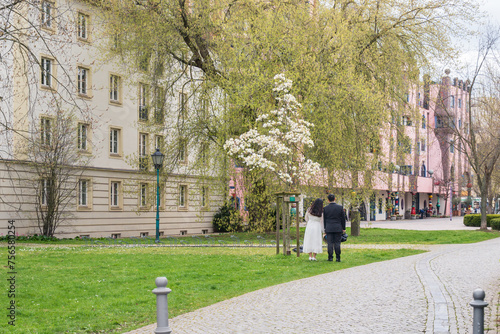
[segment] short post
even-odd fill
[[[485,295],[484,290],[477,288],[479,289],[474,290],[473,295],[474,300],[469,304],[474,308],[473,313],[473,334],[484,334],[484,308],[489,304],[484,301]]]
[[[172,331],[169,326],[168,321],[168,295],[172,289],[166,288],[168,281],[166,277],[158,277],[154,280],[157,287],[152,291],[157,297],[157,327],[154,331],[154,333],[159,334],[170,334]]]

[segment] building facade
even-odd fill
[[[57,202],[60,213],[55,236],[128,237],[155,236],[156,197],[157,177],[150,155],[158,149],[166,155],[160,177],[160,235],[199,234],[212,232],[212,216],[221,204],[224,194],[220,189],[216,171],[208,168],[206,152],[211,150],[207,143],[192,140],[185,125],[201,104],[197,95],[192,91],[188,78],[182,77],[169,87],[161,78],[153,86],[150,79],[151,57],[137,66],[112,56],[113,37],[106,33],[100,12],[86,1],[42,1],[21,8],[22,15],[9,17],[24,32],[18,43],[2,40],[0,46],[4,63],[0,73],[2,80],[0,106],[5,124],[0,131],[0,233],[6,234],[7,220],[15,220],[17,234],[40,234],[40,221],[51,214],[51,203]],[[180,73],[178,69],[164,70],[163,77]]]

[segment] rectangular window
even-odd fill
[[[143,133],[139,133],[139,168],[142,170],[147,170],[148,166],[149,157],[148,156],[148,134]]]
[[[142,207],[146,207],[147,205],[147,184],[142,183],[140,186],[140,206]]]
[[[116,75],[110,75],[110,88],[109,86],[110,100],[112,102],[119,103],[120,101],[120,77]]]
[[[87,150],[88,126],[87,124],[79,123],[78,126],[78,131],[77,146],[79,150],[87,151],[85,150]]]
[[[180,93],[180,100],[179,98],[180,104],[180,114],[183,119],[187,116],[188,109],[187,102],[188,98],[187,93]]]
[[[180,185],[179,188],[179,207],[184,208],[186,208],[187,204],[187,186],[185,185]]]
[[[110,185],[110,203],[111,207],[119,207],[120,203],[120,182],[111,182]]]
[[[88,37],[88,15],[86,15],[82,13],[78,13],[78,21],[77,32],[78,38],[86,40]]]
[[[42,1],[41,16],[41,20],[42,26],[46,27],[47,28],[52,28],[52,15],[54,5],[52,2],[46,1]]]
[[[425,129],[426,127],[426,119],[425,115],[422,115],[422,128]]]
[[[110,129],[110,153],[113,154],[119,154],[120,152],[120,130],[118,129],[112,129],[114,128]]]
[[[52,60],[47,58],[41,58],[41,84],[44,86],[51,87],[52,81]]]
[[[83,95],[87,95],[88,79],[88,69],[82,67],[78,67],[78,76],[77,81],[78,93]]]
[[[51,145],[51,123],[52,123],[51,119],[47,118],[41,118],[40,138],[40,141],[41,145]]]
[[[160,152],[163,148],[164,144],[164,137],[162,136],[156,135],[155,138],[155,149],[160,149]]]
[[[88,204],[88,191],[89,181],[87,180],[81,180],[79,181],[78,194],[78,205],[81,206],[87,206]]]
[[[44,206],[48,205],[48,195],[50,190],[49,181],[48,179],[42,179],[41,182],[40,187],[41,185],[40,192],[40,204]]]
[[[422,140],[420,144],[420,149],[422,152],[426,151],[426,144],[425,140]]]
[[[379,198],[378,205],[378,213],[381,214],[383,213],[383,199],[381,198]]]
[[[454,146],[454,142],[452,142],[454,141],[450,142],[450,152],[453,153],[454,153],[454,148],[455,150]]]
[[[411,126],[412,124],[412,122],[409,116],[403,116],[402,120],[403,124],[403,125],[407,126]]]
[[[463,120],[459,119],[458,126],[459,129],[461,129],[462,125],[462,121]]]
[[[186,162],[186,157],[187,159],[186,152],[187,148],[186,147],[186,141],[185,139],[181,139],[179,142],[179,153],[178,158],[179,156],[179,162],[184,163]]]
[[[154,99],[154,114],[155,122],[160,124],[163,123],[164,119],[164,113],[165,97],[165,93],[163,88],[161,87],[157,87],[155,88]]]
[[[139,103],[138,101],[139,109],[139,120],[146,121],[148,120],[148,89],[147,85],[143,84],[140,84],[139,89]]]
[[[452,109],[455,105],[455,97],[456,96],[452,95],[450,97],[450,106]]]
[[[458,101],[458,108],[462,108],[462,99],[459,98]]]
[[[203,186],[201,190],[201,206],[202,208],[207,207],[208,201],[208,187]]]

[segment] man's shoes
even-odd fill
[[[334,259],[330,258],[326,261],[334,261],[332,260]]]
[[[341,260],[340,259],[336,259],[336,262],[341,262]]]

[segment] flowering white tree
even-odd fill
[[[279,74],[274,77],[275,85],[274,90],[277,109],[258,115],[256,126],[238,137],[227,140],[224,146],[230,156],[238,159],[251,170],[259,168],[273,172],[287,185],[299,185],[306,182],[320,171],[320,165],[304,157],[303,149],[307,147],[311,148],[315,145],[311,138],[310,128],[315,125],[300,118],[301,105],[290,92],[292,85],[292,81],[287,79],[284,74]]]

